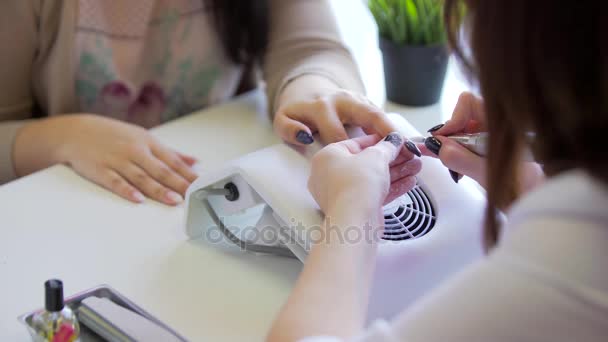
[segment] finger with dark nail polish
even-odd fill
[[[440,124],[438,125],[437,125],[433,127],[426,132],[430,133],[433,133],[437,131],[442,128],[445,124]]]
[[[449,170],[450,175],[454,182],[458,184],[461,176],[460,174],[450,169]]]
[[[311,134],[305,131],[302,130],[297,133],[296,138],[297,141],[303,144],[308,145],[312,144],[314,141],[314,140]]]
[[[399,132],[393,132],[386,136],[387,137],[383,140],[391,143],[397,147],[398,147],[402,144],[403,140]]]
[[[442,145],[441,141],[440,141],[434,137],[430,137],[425,139],[425,144],[426,148],[430,150],[434,154],[438,155]]]
[[[404,145],[408,151],[419,157],[423,156],[422,155],[421,151],[418,148],[414,143],[408,140],[407,140]]]

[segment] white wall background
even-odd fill
[[[378,105],[382,105],[385,97],[384,76],[383,76],[381,55],[378,45],[378,33],[376,25],[373,18],[367,8],[367,0],[330,0],[332,6],[343,38],[351,50],[361,71],[364,82],[371,100]]]
[[[389,103],[385,103],[385,91],[381,52],[378,47],[378,31],[373,18],[367,7],[367,0],[330,0],[333,9],[337,20],[340,31],[345,42],[352,52],[361,72],[369,97],[374,103],[388,111],[406,113],[406,118],[419,130],[425,130],[437,123],[446,121],[450,116],[460,93],[471,88],[460,73],[453,60],[451,60],[443,91],[442,98],[439,104],[429,107],[415,108],[399,106]]]

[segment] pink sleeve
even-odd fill
[[[20,1],[6,1],[2,3],[2,10],[0,10],[0,45],[2,49],[0,56],[0,185],[16,178],[12,156],[14,140],[18,130],[25,123],[24,119],[30,119],[33,105],[32,82],[33,65],[37,52],[38,23],[37,14],[40,9],[40,1],[26,0]]]

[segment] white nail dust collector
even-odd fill
[[[218,169],[205,173],[191,185],[187,193],[186,231],[190,238],[204,238],[212,242],[218,242],[218,237],[229,240],[244,250],[260,253],[270,253],[297,258],[304,262],[312,242],[320,237],[323,216],[307,188],[311,156],[319,149],[319,145],[305,149],[298,149],[282,144],[263,149],[237,159]],[[369,319],[390,317],[464,266],[482,255],[481,228],[486,199],[472,182],[454,183],[447,170],[438,160],[424,157],[422,170],[418,176],[418,184],[414,189],[384,207],[385,227],[382,240],[378,247],[378,256],[370,302]],[[412,137],[420,134],[400,115],[391,114],[391,118],[403,135]],[[346,236],[345,243],[361,237],[351,234]]]

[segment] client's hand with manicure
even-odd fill
[[[329,145],[315,155],[312,161],[312,167],[308,185],[310,191],[321,208],[326,214],[345,211],[337,209],[347,206],[350,213],[357,211],[373,214],[379,214],[382,205],[389,202],[413,188],[416,183],[415,175],[421,170],[421,160],[414,157],[421,154],[413,143],[404,140],[398,133],[391,133],[385,138],[375,135],[369,135]]]
[[[98,116],[85,116],[72,126],[70,133],[65,136],[71,143],[64,148],[66,159],[71,166],[79,173],[124,198],[134,202],[143,202],[143,195],[165,204],[174,205],[181,203],[188,186],[198,177],[191,168],[194,162],[193,158],[182,155],[168,148],[155,139],[148,131],[138,126]]]
[[[44,167],[59,163],[67,164],[82,176],[102,186],[127,200],[138,203],[144,201],[145,196],[169,205],[176,205],[182,202],[187,188],[197,176],[191,168],[195,162],[194,158],[178,153],[160,143],[145,129],[131,124],[100,116],[87,114],[76,114],[55,117],[32,122],[24,127],[19,133],[15,145],[15,163],[21,174],[27,174]]]
[[[385,113],[369,101],[365,96],[355,92],[339,89],[321,77],[308,75],[300,78],[288,86],[280,97],[279,105],[274,117],[274,127],[277,134],[286,142],[297,145],[307,145],[313,143],[313,134],[318,132],[322,143],[327,144],[348,139],[345,124],[363,128],[366,134],[377,134],[383,137],[397,129]]]

